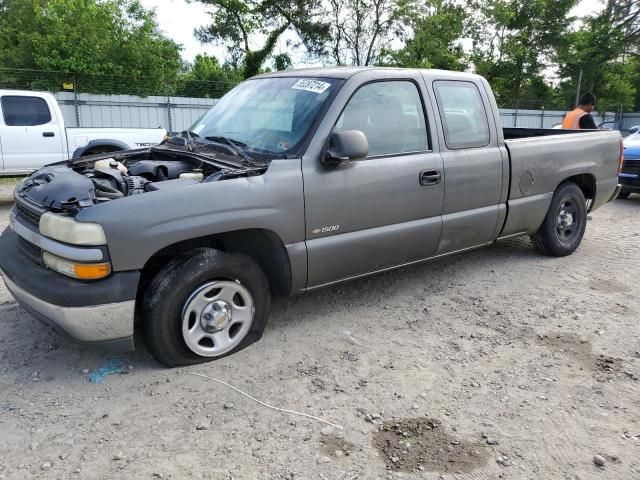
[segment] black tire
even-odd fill
[[[619,193],[617,198],[620,199],[627,199],[630,197],[631,193],[630,191],[622,189]]]
[[[142,307],[143,319],[143,333],[146,344],[150,352],[157,361],[168,367],[191,365],[214,360],[230,355],[248,346],[260,338],[266,326],[269,313],[271,299],[268,281],[264,273],[255,261],[247,255],[227,253],[211,248],[198,248],[185,253],[173,259],[154,277],[145,294]],[[201,286],[212,281],[236,282],[250,293],[254,306],[254,314],[248,331],[235,348],[218,356],[203,356],[194,352],[186,343],[183,334],[183,318],[187,302]]]
[[[567,256],[574,252],[580,244],[584,235],[587,221],[587,211],[585,197],[580,188],[574,183],[563,183],[554,193],[551,204],[541,227],[531,238],[534,247],[542,254],[557,257]],[[572,222],[567,226],[569,215]]]

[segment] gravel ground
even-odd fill
[[[20,178],[4,178],[0,177],[0,204],[10,202],[13,194],[13,191]]]
[[[260,342],[231,357],[196,367],[168,370],[159,367],[144,350],[117,356],[127,374],[108,375],[102,384],[88,383],[89,374],[115,356],[97,353],[66,342],[27,314],[0,287],[0,479],[88,479],[387,479],[640,479],[640,298],[636,275],[640,267],[640,197],[615,202],[594,213],[581,248],[569,258],[555,259],[538,256],[527,239],[507,241],[478,251],[380,275],[293,298],[276,300],[266,334]],[[268,409],[228,388],[190,371],[224,380],[267,403],[321,417],[344,428],[332,428],[312,419]],[[0,205],[0,230],[6,226],[9,207]]]

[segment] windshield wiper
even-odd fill
[[[191,140],[199,138],[199,135],[193,131],[189,130],[185,130],[181,132],[181,133],[185,135],[187,139]]]
[[[189,130],[185,130],[180,133],[185,136],[186,136],[187,142],[187,148],[191,151],[195,150],[194,149],[194,145],[196,141],[199,137],[199,135],[193,131]]]
[[[189,151],[193,151],[193,147],[196,142],[196,138],[199,136],[194,132],[185,130],[177,134],[167,138],[160,145],[169,144],[178,147],[185,147]]]
[[[204,138],[211,141],[212,141],[225,143],[234,147],[245,147],[248,145],[247,144],[238,140],[233,139],[229,137],[223,136],[208,136]]]
[[[243,150],[247,147],[246,143],[223,136],[208,136],[204,139],[211,141],[225,144],[231,148],[232,152],[241,157],[246,161],[253,165],[257,164],[254,159]]]

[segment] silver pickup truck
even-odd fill
[[[133,348],[134,325],[138,319],[147,346],[157,360],[167,366],[192,364],[229,355],[259,340],[268,320],[271,294],[294,294],[402,266],[479,247],[510,237],[528,234],[541,254],[563,257],[575,251],[584,235],[588,214],[616,196],[621,152],[621,134],[611,131],[572,132],[559,130],[503,129],[490,87],[484,78],[470,74],[415,69],[332,68],[282,72],[255,77],[234,88],[190,130],[155,147],[70,160],[42,168],[17,185],[10,224],[0,239],[0,266],[7,288],[28,312],[78,341],[120,349]]]

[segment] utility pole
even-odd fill
[[[580,101],[581,87],[582,78],[583,74],[583,70],[581,69],[580,68],[577,86],[576,97],[575,105],[576,107],[578,106]]]

